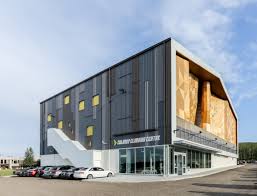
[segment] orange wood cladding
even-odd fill
[[[196,124],[197,119],[200,118],[200,122],[199,126],[209,132],[229,142],[236,144],[237,142],[237,122],[232,110],[228,101],[216,96],[212,92],[214,86],[212,86],[212,81],[201,80],[201,85],[199,86],[200,79],[198,78],[196,73],[190,73],[190,61],[183,58],[177,55],[176,60],[177,65],[176,70],[176,96],[177,100],[176,107],[177,116],[194,124]],[[197,116],[197,108],[200,104],[200,112]],[[199,95],[197,94],[202,93]],[[197,99],[200,98],[200,100]]]
[[[211,132],[210,131],[210,103],[211,95],[210,82],[208,81],[204,81],[202,87],[202,93],[201,110],[201,127],[207,131]]]

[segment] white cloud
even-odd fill
[[[237,55],[232,52],[230,47],[232,39],[235,34],[232,29],[234,20],[234,13],[236,9],[257,2],[254,0],[245,1],[237,0],[236,1],[224,0],[213,1],[207,0],[185,1],[166,1],[163,5],[163,10],[164,10],[162,19],[163,31],[167,31],[176,39],[181,42],[211,66],[215,68],[222,76],[225,81],[225,83],[229,85],[229,89],[233,94],[233,99],[237,99],[236,93],[248,80],[241,76],[243,68],[247,62],[240,59]],[[244,90],[240,93],[246,93]],[[242,96],[246,98],[250,96]]]

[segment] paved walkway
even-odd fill
[[[119,182],[130,183],[149,182],[169,181],[175,181],[193,178],[206,176],[233,169],[240,167],[242,167],[242,165],[238,166],[233,166],[215,169],[210,170],[195,174],[188,175],[174,176],[153,176],[133,175],[116,175],[115,177],[109,178],[99,178],[88,180],[89,179],[82,180],[85,182],[89,181],[102,182],[112,182],[116,183]]]

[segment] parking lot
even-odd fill
[[[59,180],[25,177],[6,177],[0,178],[0,196],[12,196],[16,195],[23,196],[66,196],[105,195],[115,196],[116,195],[145,195],[149,196],[162,195],[204,195],[211,196],[226,195],[224,196],[233,195],[239,196],[248,195],[257,195],[257,165],[255,164],[216,174],[204,177],[177,181],[156,182],[140,183],[118,183],[98,182],[83,180],[85,181],[67,180]]]

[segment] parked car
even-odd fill
[[[42,166],[37,168],[37,172],[36,177],[41,177],[44,173],[46,168],[50,169],[48,168],[51,166]]]
[[[61,173],[64,171],[75,168],[72,166],[59,166],[61,167],[57,167],[55,171],[53,171],[53,178],[59,178]]]
[[[13,175],[15,175],[19,176],[23,169],[17,169],[13,171]]]
[[[110,177],[114,176],[114,173],[112,171],[108,170],[104,170],[103,168],[97,167],[92,167],[88,168],[82,168],[79,170],[74,172],[74,178],[79,179],[91,179],[101,177]]]
[[[31,168],[33,169],[29,169],[27,172],[27,176],[30,177],[35,177],[38,171],[37,169],[39,168]]]
[[[63,171],[62,172],[60,175],[60,178],[63,179],[74,179],[74,172],[79,170],[83,168],[73,168]]]
[[[53,178],[54,173],[57,168],[58,167],[48,167],[44,169],[44,172],[42,176],[44,178],[51,178],[49,179]]]
[[[25,168],[20,171],[18,176],[23,177],[27,177],[28,175],[28,171],[32,168]]]

